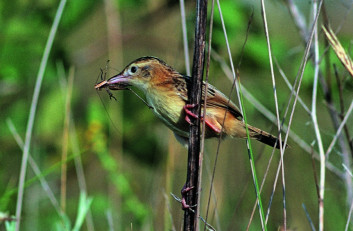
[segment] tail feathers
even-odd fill
[[[280,144],[278,138],[262,130],[252,126],[248,126],[248,127],[250,131],[250,136],[255,139],[263,143],[276,148],[278,149],[280,148]],[[282,141],[282,148],[284,144]],[[285,146],[288,147],[288,145]]]

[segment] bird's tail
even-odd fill
[[[248,125],[249,133],[250,133],[250,137],[255,139],[261,142],[270,146],[275,147],[278,149],[280,148],[279,142],[278,138],[258,128]],[[283,142],[282,143],[283,145]]]

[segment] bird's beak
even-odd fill
[[[107,84],[109,85],[120,84],[125,84],[129,82],[130,76],[130,75],[129,75],[120,74],[116,75],[107,80]]]
[[[116,75],[107,80],[105,80],[95,85],[95,88],[98,89],[106,88],[107,87],[112,90],[122,90],[127,89],[128,86],[130,86],[129,81],[129,77],[131,76],[126,76],[122,74],[117,74],[119,75]]]
[[[109,89],[114,90],[121,90],[126,89],[129,85],[130,87],[129,81],[131,76],[129,75],[119,74],[110,78],[107,82],[107,86],[109,86]]]

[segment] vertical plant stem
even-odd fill
[[[260,192],[259,185],[257,178],[256,170],[254,161],[253,154],[251,146],[251,142],[249,134],[248,126],[247,122],[246,115],[244,108],[243,109],[243,115],[247,136],[247,142],[248,150],[250,165],[252,173],[256,196],[258,201],[258,205],[260,217],[262,228],[262,230],[267,230],[267,226],[265,222],[265,218],[263,209],[261,196]],[[239,91],[240,95],[241,107],[244,107],[243,100],[243,96],[241,90],[240,84],[240,80],[238,77],[239,85]]]
[[[185,61],[186,73],[189,77],[191,75],[190,66],[189,55],[189,51],[187,33],[186,18],[185,13],[185,9],[184,0],[180,0],[180,8],[182,25],[183,41],[184,53]]]
[[[282,179],[283,201],[283,225],[284,231],[286,231],[287,227],[286,208],[285,184],[284,165],[283,158],[284,154],[284,150],[282,145],[281,128],[280,117],[279,113],[277,96],[275,80],[273,65],[271,47],[267,23],[267,19],[264,0],[261,0],[261,7],[262,13],[265,32],[268,49],[268,52],[270,64],[271,74],[273,87],[275,103],[276,114],[278,131],[278,140],[280,148],[281,158],[280,157],[281,167]]]
[[[192,82],[188,93],[189,103],[196,106],[191,111],[200,117],[201,107],[201,98],[202,90],[201,92],[203,74],[205,47],[205,41],[207,18],[207,0],[197,0],[196,7],[195,43],[192,73]],[[200,119],[195,119],[190,127],[189,147],[188,154],[188,162],[186,188],[194,187],[194,189],[187,192],[186,199],[186,203],[189,205],[195,205],[198,200],[199,194],[196,189],[198,189],[199,169],[200,139]],[[198,219],[195,213],[189,210],[185,210],[184,217],[184,230],[198,230]],[[199,210],[199,205],[196,205],[195,211]]]
[[[318,37],[317,24],[315,24],[313,30],[314,28],[314,63],[315,67],[314,74],[313,90],[312,97],[312,104],[311,115],[314,127],[316,137],[319,150],[320,160],[320,171],[319,176],[320,174],[319,189],[319,230],[322,231],[324,230],[324,205],[325,173],[325,169],[326,169],[325,165],[326,159],[323,146],[318,124],[316,112],[317,91],[319,72],[319,52]],[[318,13],[317,8],[317,1],[314,1],[313,13],[315,18],[316,14]]]
[[[17,221],[15,229],[16,231],[20,231],[20,226],[22,207],[23,198],[24,190],[24,185],[26,174],[27,165],[32,134],[35,115],[40,91],[42,82],[48,59],[55,36],[58,27],[64,8],[66,4],[66,0],[61,0],[55,16],[55,18],[48,37],[40,65],[38,73],[30,109],[29,118],[27,124],[26,133],[21,165],[19,184],[18,189],[18,193],[16,207],[16,217]]]

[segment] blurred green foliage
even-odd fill
[[[145,205],[138,200],[133,192],[128,179],[121,171],[120,163],[117,162],[110,154],[108,149],[107,138],[104,132],[103,125],[106,121],[102,118],[105,118],[102,112],[100,102],[96,101],[91,103],[88,111],[90,136],[90,142],[92,142],[92,151],[97,154],[103,168],[107,173],[110,180],[114,185],[117,191],[122,198],[122,208],[124,214],[130,214],[134,219],[129,221],[139,226],[143,224],[144,219],[148,216],[148,210]],[[128,226],[128,223],[124,224]]]

